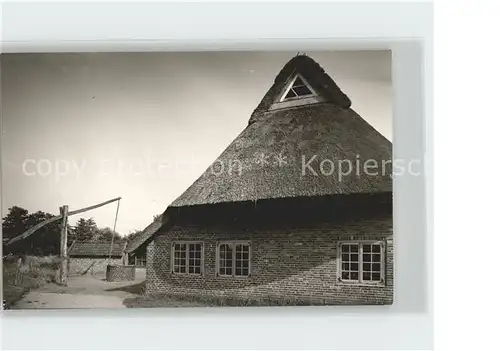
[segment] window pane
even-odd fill
[[[341,256],[340,265],[340,276],[342,280],[374,282],[380,282],[382,277],[382,266],[381,262],[382,258],[382,246],[379,244],[364,243],[358,244],[345,243],[340,245]],[[362,253],[362,257],[358,256]]]
[[[219,274],[222,275],[232,275],[232,271],[233,253],[232,246],[228,244],[220,244],[219,247]]]
[[[293,87],[296,87],[305,85],[303,81],[302,81],[300,77],[297,77],[294,82],[293,85]]]
[[[250,248],[248,244],[238,243],[220,243],[219,246],[219,256],[218,258],[219,270],[218,274],[228,276],[249,276],[250,256]],[[234,270],[233,267],[233,262],[234,264]]]
[[[201,271],[201,259],[202,243],[175,243],[173,247],[174,247],[173,258],[173,273],[182,273],[199,274]]]
[[[312,93],[307,86],[302,86],[300,87],[294,87],[293,89],[298,96],[302,96],[307,95],[313,94]]]
[[[201,256],[202,244],[198,243],[191,243],[193,244],[189,244],[189,250],[188,254],[189,258],[189,265],[188,269],[189,273],[198,274],[202,273],[201,272]]]
[[[296,94],[295,93],[291,88],[288,93],[287,93],[285,97],[286,99],[296,97]]]

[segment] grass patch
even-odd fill
[[[233,297],[203,296],[186,295],[154,295],[150,296],[141,296],[133,298],[124,299],[124,305],[129,308],[142,308],[165,307],[232,307],[255,306],[303,306],[326,305],[325,301],[276,297],[247,298]]]
[[[105,290],[107,291],[122,291],[138,295],[143,295],[145,292],[145,281],[143,281],[143,282],[131,285],[120,287],[108,289]]]
[[[122,303],[128,308],[148,308],[171,307],[208,307],[209,305],[199,302],[180,299],[175,297],[163,296],[156,296],[152,297],[148,296],[141,296],[132,298],[126,298]]]
[[[3,290],[4,308],[7,309],[11,308],[13,304],[19,300],[27,293],[31,290],[39,287],[47,283],[55,282],[60,263],[60,259],[55,256],[40,257],[30,256],[21,257],[21,265],[18,264],[19,256],[10,256],[3,259]]]

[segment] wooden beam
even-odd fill
[[[69,216],[81,213],[94,209],[98,208],[113,202],[117,201],[121,199],[121,197],[118,197],[104,202],[96,205],[91,206],[81,209],[69,212],[68,211],[68,216]]]
[[[60,284],[67,285],[68,264],[67,249],[67,242],[68,220],[68,206],[64,204],[60,209],[62,220],[61,228],[60,249],[60,256],[61,260],[60,269]]]
[[[39,229],[46,225],[56,221],[62,219],[62,215],[59,215],[37,224],[20,235],[10,239],[6,244],[6,246],[10,245],[15,242],[22,240],[30,236]],[[69,216],[85,212],[94,209],[98,208],[121,199],[121,196],[98,204],[81,209],[73,211],[67,213],[67,216]]]

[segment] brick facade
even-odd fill
[[[200,227],[193,225],[175,226],[165,232],[159,232],[147,246],[147,274],[146,295],[163,294],[206,298],[239,299],[247,301],[268,301],[303,304],[391,304],[393,300],[393,261],[392,216],[387,215],[375,219],[350,221],[345,223],[330,224],[296,228],[280,228],[252,230],[228,226],[217,226]],[[337,253],[339,241],[355,241],[357,240],[376,240],[384,243],[385,257],[385,281],[379,285],[365,285],[339,282],[337,270]],[[217,242],[226,240],[249,240],[251,244],[251,277],[219,277],[216,273],[216,252]],[[203,275],[176,275],[171,272],[171,242],[177,240],[201,241],[204,245]]]
[[[107,258],[95,257],[70,257],[69,262],[69,275],[78,275],[87,272],[87,274],[106,274],[106,269],[108,264],[113,265],[122,265],[122,258],[113,258],[109,260]]]

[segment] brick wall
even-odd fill
[[[106,268],[108,264],[115,265],[122,265],[122,258],[116,258],[109,260],[106,258],[88,258],[70,257],[69,262],[69,275],[78,275],[83,273],[89,269],[87,273],[90,274],[102,274],[106,273]]]
[[[299,303],[326,304],[391,304],[393,300],[393,263],[392,218],[388,217],[384,218],[305,228],[287,228],[268,230],[255,230],[247,231],[243,228],[225,227],[213,227],[199,228],[195,226],[175,226],[165,233],[161,233],[147,246],[147,276],[146,293],[175,295],[253,300],[280,300]],[[378,286],[357,285],[339,282],[337,278],[337,250],[338,242],[349,240],[380,240],[385,242],[385,284]],[[246,278],[241,277],[235,278],[216,276],[216,242],[225,240],[251,240],[251,276]],[[176,275],[171,273],[171,242],[177,240],[201,240],[204,244],[204,270],[202,276],[190,275]]]

